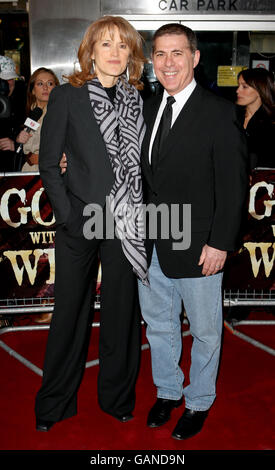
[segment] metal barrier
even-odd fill
[[[54,308],[54,297],[43,297],[39,298],[33,298],[11,299],[0,299],[0,315],[10,315],[42,313],[52,312]],[[94,304],[93,306],[95,310],[100,309],[100,295],[96,293]]]
[[[251,290],[253,291],[247,290],[243,291],[239,290],[224,290],[223,303],[224,307],[245,306],[275,306],[275,290],[266,291],[262,290]]]
[[[42,297],[40,298],[3,299],[0,299],[0,315],[36,314],[41,313],[52,312],[54,309],[54,297]],[[223,304],[225,307],[244,306],[275,306],[275,290],[266,292],[262,290],[260,291],[255,290],[251,291],[247,290],[243,291],[237,290],[224,290],[223,297]],[[96,294],[93,306],[94,310],[100,310],[100,294]]]

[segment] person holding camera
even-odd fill
[[[21,154],[15,154],[19,143],[26,143],[18,140],[17,137],[21,129],[25,119],[26,95],[25,84],[23,80],[18,80],[19,76],[16,72],[14,62],[10,57],[0,56],[0,172],[20,171],[23,162]]]

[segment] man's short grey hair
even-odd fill
[[[153,39],[152,52],[154,53],[156,39],[162,36],[175,34],[176,35],[185,35],[188,41],[191,52],[192,52],[193,55],[198,48],[198,44],[196,35],[193,30],[181,24],[175,23],[170,23],[172,24],[167,24],[160,27],[154,34]]]

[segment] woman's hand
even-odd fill
[[[30,153],[26,155],[26,160],[29,165],[34,166],[32,165],[37,165],[38,163],[38,159],[39,155],[34,153],[31,153],[30,151]]]
[[[0,150],[5,151],[15,151],[15,146],[13,140],[7,137],[5,138],[0,139]]]
[[[61,174],[64,174],[66,172],[67,168],[67,160],[66,155],[64,152],[63,154],[59,164],[61,170]]]
[[[29,133],[24,130],[22,130],[18,135],[16,139],[16,141],[17,143],[26,144],[33,135],[33,133]]]

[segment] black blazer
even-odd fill
[[[105,204],[105,198],[110,193],[114,180],[113,172],[104,142],[92,110],[86,84],[79,89],[68,84],[64,84],[53,89],[51,93],[45,118],[42,125],[39,155],[39,168],[43,184],[51,202],[55,216],[57,224],[63,224],[68,221],[71,208],[69,192],[84,203],[92,203],[99,204],[102,208]],[[61,176],[59,164],[64,151],[67,156],[67,170],[64,176]]]
[[[154,123],[162,97],[154,97],[145,103],[144,114],[147,128],[142,151],[142,164],[145,199],[147,203],[162,204],[191,204],[191,245],[187,250],[176,251],[172,249],[173,238],[170,233],[169,239],[156,239],[156,247],[160,264],[165,275],[176,278],[201,276],[202,267],[197,266],[204,243],[222,250],[232,250],[236,247],[245,197],[248,188],[247,151],[244,133],[237,120],[235,107],[232,103],[217,96],[197,85],[178,117],[171,130],[159,159],[158,168],[153,176],[148,158],[149,144]],[[152,241],[146,241],[149,261],[152,251]]]

